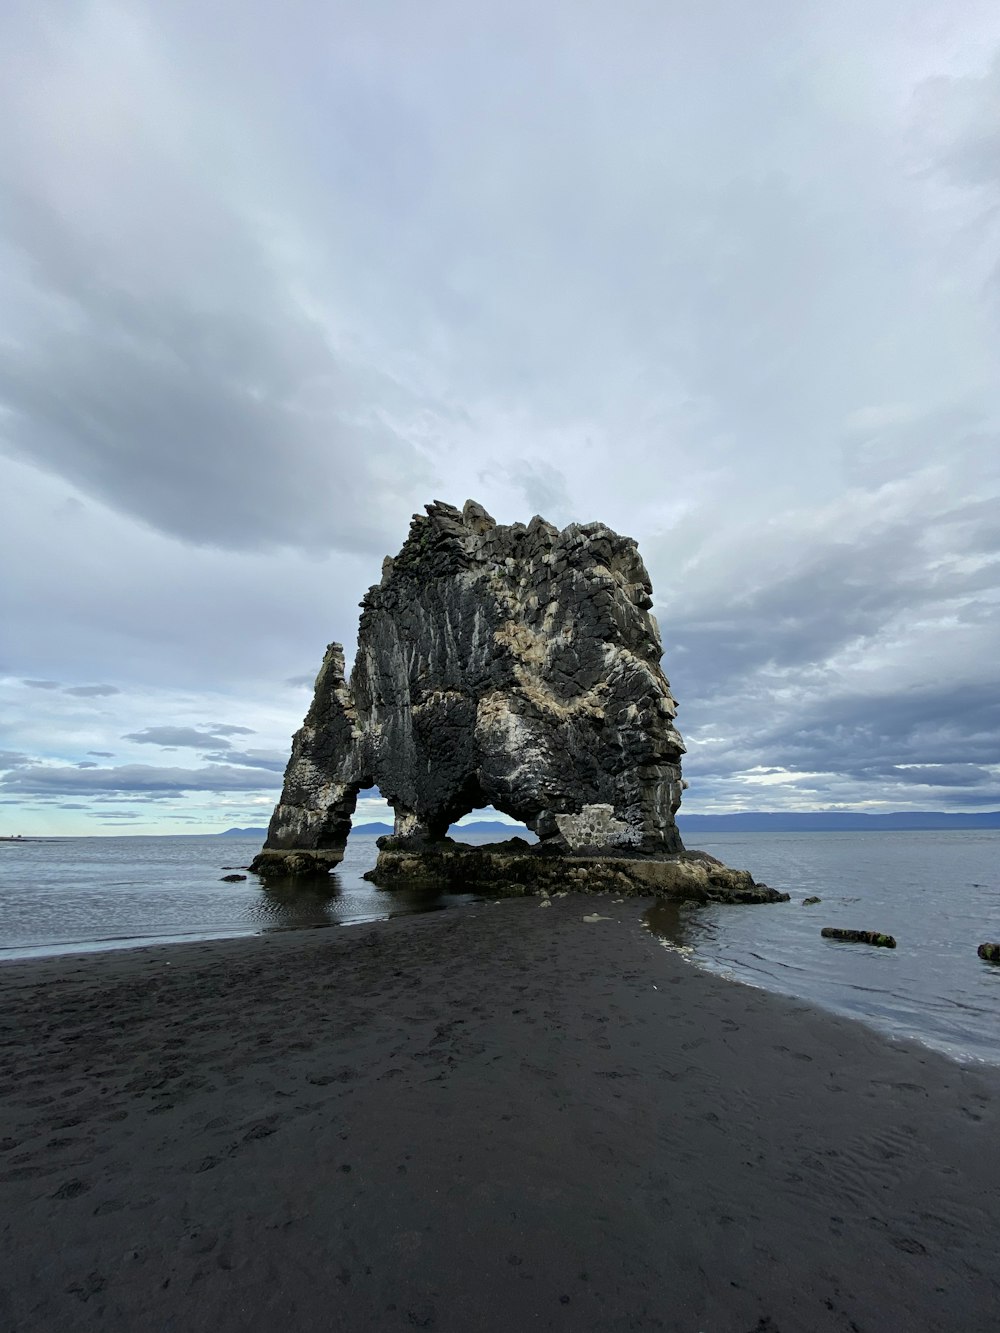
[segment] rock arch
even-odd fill
[[[341,860],[359,790],[376,785],[395,811],[394,845],[415,848],[441,840],[450,825],[474,808],[490,805],[531,828],[547,848],[616,847],[663,855],[684,850],[673,818],[680,801],[683,743],[674,726],[676,707],[660,665],[661,642],[651,608],[651,584],[635,543],[597,522],[558,529],[537,516],[527,525],[500,526],[472,500],[461,510],[437,501],[413,519],[407,541],[363,600],[356,663],[348,684],[341,645],[328,646],[304,724],[294,738],[292,754],[258,868],[276,860],[332,864]]]
[[[674,818],[681,799],[681,739],[673,724],[677,708],[660,665],[661,646],[648,576],[634,542],[595,522],[558,529],[536,516],[526,525],[501,526],[471,500],[462,511],[438,501],[413,519],[407,541],[362,602],[357,658],[348,684],[340,644],[327,648],[309,712],[294,740],[281,797],[254,868],[261,875],[309,873],[341,861],[359,791],[376,785],[395,812],[394,834],[379,839],[379,864],[365,877],[389,885],[426,877],[495,894],[541,892],[560,885],[593,891],[664,893],[704,900],[763,902],[788,898],[701,852],[685,852]],[[448,827],[471,809],[490,805],[528,826],[540,841],[464,847],[445,837]]]

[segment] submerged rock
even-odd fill
[[[893,936],[871,931],[827,927],[820,930],[823,937],[845,942],[863,943],[881,947],[896,948],[896,941]]]
[[[1000,963],[1000,943],[992,943],[988,942],[979,945],[977,953],[980,958],[986,961]]]
[[[341,860],[359,790],[377,786],[395,811],[394,834],[379,839],[380,857],[373,877],[379,884],[432,876],[454,882],[543,886],[567,883],[567,875],[619,891],[651,892],[658,875],[664,887],[730,896],[778,897],[742,872],[697,868],[686,856],[674,817],[681,800],[683,743],[674,725],[676,706],[660,664],[662,645],[652,608],[651,584],[635,543],[597,522],[558,529],[536,516],[528,525],[502,526],[471,500],[461,511],[439,501],[414,517],[406,543],[363,599],[356,664],[348,684],[341,645],[329,645],[306,720],[297,735],[264,848],[250,868],[260,874],[301,874],[332,867]],[[531,849],[457,849],[444,838],[450,825],[475,808],[492,806],[529,826],[540,842]]]
[[[807,896],[802,901],[802,905],[806,906],[818,904],[823,900],[818,896]]]

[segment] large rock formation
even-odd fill
[[[681,799],[681,739],[673,724],[677,708],[660,665],[662,646],[651,608],[651,584],[635,543],[597,522],[558,529],[536,516],[526,525],[501,526],[471,500],[462,510],[437,502],[415,517],[400,555],[384,562],[382,580],[363,598],[356,663],[347,684],[342,647],[331,643],[317,679],[314,700],[294,743],[282,794],[254,870],[294,873],[328,867],[340,862],[359,791],[376,785],[395,811],[395,835],[379,840],[381,878],[410,877],[424,867],[448,875],[448,826],[473,809],[491,805],[528,825],[540,843],[517,854],[528,866],[553,857],[615,859],[616,883],[631,863],[689,863],[673,818]],[[473,863],[456,849],[467,879]],[[520,893],[532,875],[520,867]]]

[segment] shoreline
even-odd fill
[[[108,937],[101,939],[50,944],[14,946],[0,949],[0,970],[5,966],[59,959],[72,959],[121,952],[125,953],[150,948],[164,948],[179,945],[207,943],[223,939],[251,939],[263,934],[261,930],[248,927],[244,930],[221,931],[211,934],[198,933],[152,936]]]
[[[134,938],[134,944],[126,939],[110,939],[60,945],[24,946],[23,951],[0,951],[0,989],[5,968],[72,961],[77,959],[206,945],[227,941],[246,943],[285,934],[306,934],[317,931],[368,928],[394,920],[402,920],[516,900],[493,900],[484,897],[472,902],[396,914],[391,917],[369,917],[316,924],[221,930],[217,933]],[[820,1014],[860,1025],[884,1041],[911,1045],[916,1050],[929,1051],[959,1066],[1000,1072],[1000,1050],[992,1057],[974,1053],[929,1034],[892,1032],[863,1013],[754,980],[733,970],[731,965],[692,955],[694,951],[655,927],[641,924],[640,929],[662,948],[676,955],[685,965],[715,979],[796,1004]],[[626,901],[641,915],[662,900],[634,897]],[[667,901],[673,909],[691,907],[691,903]],[[626,903],[602,894],[605,901],[614,901],[623,910]],[[584,907],[593,894],[580,894],[580,902]]]
[[[991,1328],[1000,1288],[994,1240],[1000,1220],[1000,1071],[962,1064],[914,1043],[886,1039],[859,1022],[694,967],[639,927],[641,904],[587,897],[557,899],[547,911],[527,898],[369,923],[356,930],[306,930],[4,963],[0,968],[0,1232],[4,1254],[0,1323],[9,1330],[162,1328],[271,1330],[285,1320],[294,1328],[569,1329],[774,1330]]]

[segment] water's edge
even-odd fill
[[[838,1015],[856,1019],[892,1038],[909,1038],[962,1061],[1000,1062],[1000,968],[976,958],[977,943],[1000,937],[1000,897],[995,868],[1000,862],[1000,830],[974,832],[735,834],[698,838],[701,848],[793,896],[787,905],[681,907],[659,935],[691,963],[723,978],[794,998]],[[247,865],[259,844],[238,838],[82,839],[5,849],[0,858],[0,963],[260,935],[273,931],[371,923],[391,916],[457,907],[479,900],[475,895],[377,889],[362,878],[377,854],[373,837],[351,838],[343,864],[317,887],[262,885],[253,875],[235,884],[222,883],[222,874]],[[898,938],[895,951],[831,943],[819,935],[826,924],[884,931]],[[802,905],[809,895],[823,900],[812,907]]]

